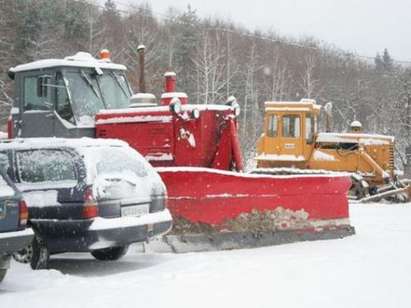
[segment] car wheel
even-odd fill
[[[43,240],[36,236],[33,240],[31,244],[23,249],[17,252],[13,253],[13,257],[17,262],[24,263],[30,263],[31,269],[44,269],[48,268],[49,252]]]
[[[7,269],[0,269],[0,282],[2,282],[7,272]]]
[[[23,264],[30,263],[32,258],[33,252],[33,248],[32,244],[31,244],[26,247],[12,254],[14,260],[20,263],[25,263]]]
[[[98,260],[104,261],[111,260],[117,260],[124,256],[127,253],[128,249],[128,245],[124,246],[116,247],[114,247],[103,249],[95,250],[91,251],[91,255]]]

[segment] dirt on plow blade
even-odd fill
[[[160,240],[151,244],[150,249],[157,252],[168,252],[179,253],[198,252],[224,250],[240,249],[253,248],[285,244],[304,241],[339,239],[355,234],[355,229],[351,226],[338,227],[340,228],[324,230],[316,232],[309,231],[305,232],[300,230],[288,230],[272,232],[264,232],[257,234],[253,232],[234,232],[207,234],[166,235]]]
[[[173,216],[174,222],[173,230],[160,241],[151,245],[156,252],[162,250],[176,252],[205,251],[260,247],[294,242],[343,238],[355,233],[354,228],[350,225],[349,218],[347,193],[351,185],[349,177],[339,174],[319,174],[283,176],[238,173],[205,168],[187,167],[182,168],[166,167],[157,169],[167,187],[169,200],[168,207]]]

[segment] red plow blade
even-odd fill
[[[307,240],[338,238],[354,234],[354,228],[350,226],[347,193],[351,185],[350,178],[343,175],[299,175],[279,176],[241,173],[194,167],[166,167],[157,169],[167,187],[169,200],[168,206],[176,223],[171,234],[165,237],[175,252],[258,247]]]

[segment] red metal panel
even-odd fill
[[[215,225],[223,224],[227,220],[232,219],[243,213],[249,213],[254,209],[260,211],[273,210],[279,207],[295,211],[304,209],[309,215],[309,219],[317,220],[349,218],[347,193],[352,181],[347,177],[341,176],[299,176],[293,177],[253,176],[231,172],[222,172],[195,170],[186,169],[178,171],[172,168],[159,168],[159,172],[167,187],[170,200],[169,209],[175,217],[182,217],[192,222],[200,222]]]

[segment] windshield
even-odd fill
[[[94,121],[94,116],[99,110],[108,109],[117,109],[129,107],[129,99],[131,92],[126,78],[122,72],[107,70],[97,70],[83,69],[79,71],[67,71],[63,73],[66,84],[72,105],[74,115],[77,122],[86,124]]]

